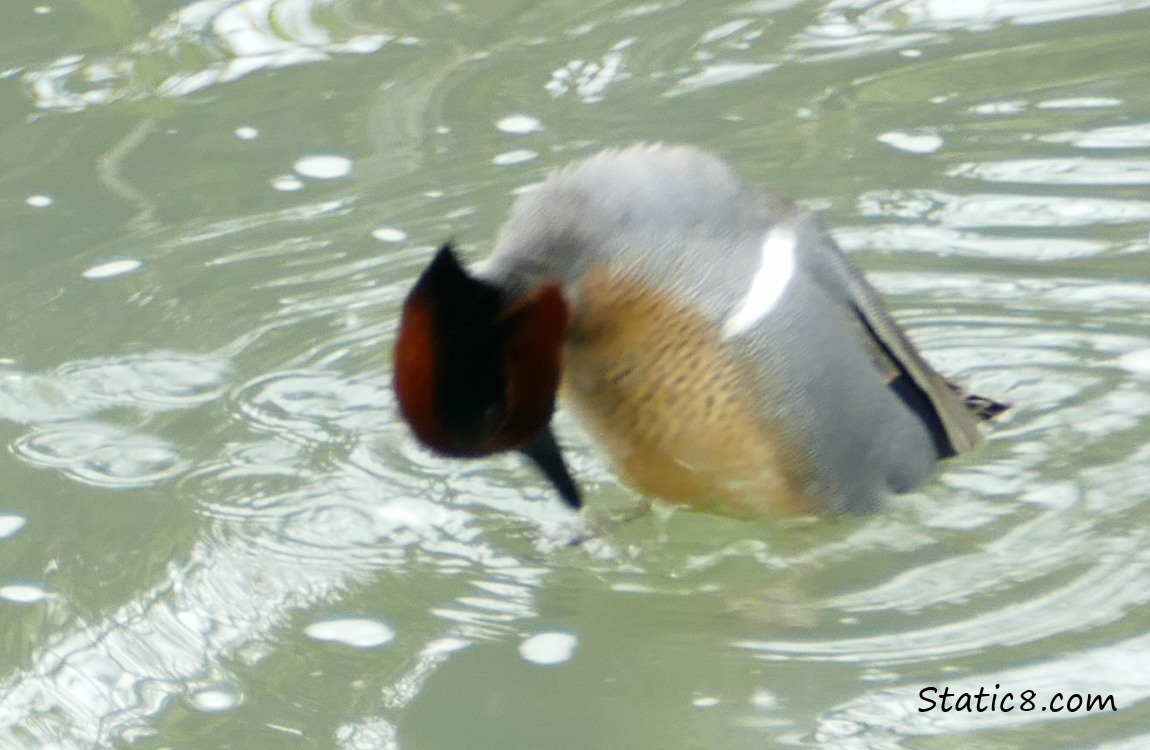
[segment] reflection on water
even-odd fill
[[[330,0],[202,0],[179,7],[167,21],[151,29],[145,38],[134,42],[118,56],[88,58],[82,55],[68,55],[25,74],[25,81],[38,108],[73,111],[126,99],[134,100],[158,96],[185,96],[220,83],[226,83],[260,71],[328,60],[337,54],[372,54],[395,38],[385,33],[355,33],[350,29],[337,31],[315,22],[315,17],[324,7],[337,4]]]
[[[1086,132],[1064,132],[1042,136],[1044,141],[1052,143],[1069,143],[1080,148],[1089,149],[1138,149],[1150,146],[1150,123],[1139,123],[1141,124],[1105,127]]]
[[[982,705],[990,706],[990,695],[997,693],[1000,698],[1012,689],[1017,709],[1011,712],[920,711],[926,704],[916,690],[875,690],[828,712],[821,722],[817,735],[822,746],[847,750],[856,748],[901,747],[898,736],[954,737],[1048,722],[1073,721],[1077,715],[1071,711],[1051,712],[1041,710],[1056,694],[1064,694],[1057,706],[1067,705],[1071,695],[1113,696],[1115,706],[1128,707],[1150,696],[1150,671],[1132,665],[1145,664],[1150,655],[1150,638],[1142,637],[1126,641],[1119,645],[1056,656],[1040,667],[1028,667],[985,672],[949,680],[952,693],[977,693],[981,687],[988,694]],[[1036,709],[1023,712],[1021,690],[1013,686],[1035,691]],[[1143,734],[1130,747],[1140,746],[1148,738]],[[1103,720],[1111,717],[1103,711]],[[897,733],[887,728],[899,727]]]
[[[1121,160],[1093,161],[1080,159],[1034,159],[965,164],[952,170],[950,176],[976,179],[986,182],[1010,182],[1055,185],[1150,185],[1150,160]]]
[[[572,92],[585,103],[594,103],[601,100],[606,89],[617,81],[625,79],[622,51],[628,47],[633,40],[626,40],[615,45],[597,61],[590,61],[579,59],[573,60],[552,72],[550,81],[544,87],[553,97],[558,98]]]
[[[890,193],[873,193],[861,195],[859,208],[862,215],[931,220],[945,226],[965,228],[980,227],[1028,227],[1037,228],[1079,226],[1118,223],[1143,223],[1150,220],[1150,201],[1077,197],[989,194],[950,195],[937,191],[895,191]]]
[[[184,490],[201,499],[211,521],[206,533],[162,584],[140,595],[106,619],[49,639],[31,665],[10,678],[0,690],[0,723],[11,746],[89,747],[148,734],[146,722],[178,695],[191,695],[192,704],[205,711],[223,711],[242,701],[243,689],[225,663],[237,657],[257,661],[263,656],[262,639],[284,625],[291,614],[332,600],[351,583],[405,565],[430,564],[442,575],[465,577],[464,595],[432,612],[455,625],[452,649],[441,636],[430,640],[389,703],[395,709],[414,696],[434,664],[473,638],[498,634],[506,623],[532,615],[530,592],[542,574],[484,543],[470,511],[448,508],[426,497],[426,487],[380,464],[369,444],[375,432],[389,428],[390,411],[385,392],[327,376],[286,373],[244,390],[241,412],[257,432],[272,432],[275,438],[226,446],[226,455],[183,479]],[[68,423],[67,432],[78,456],[106,450],[112,468],[134,459],[141,436],[125,432],[120,446],[105,443],[109,425]],[[382,622],[346,619],[317,621],[308,632],[316,638],[379,648],[395,636]],[[332,430],[352,430],[361,436],[340,461],[298,471],[300,449],[332,449]],[[142,398],[136,408],[175,408],[172,400],[153,404]],[[24,447],[19,453],[38,465],[50,465]],[[135,480],[157,483],[169,477],[152,474]],[[295,487],[272,495],[271,489],[282,485]],[[90,376],[95,392],[108,390]],[[380,498],[380,487],[388,487],[388,498]],[[45,434],[35,431],[25,445]],[[494,592],[498,600],[474,593]]]
[[[822,38],[823,44],[830,46],[840,39],[842,44],[866,43],[874,51],[876,41],[914,34],[921,40],[925,38],[923,30],[988,31],[1005,24],[1027,25],[1044,24],[1125,13],[1150,7],[1146,0],[836,0],[828,3],[818,23],[809,30],[812,38]]]
[[[14,572],[0,572],[0,623],[32,639],[0,673],[0,743],[5,747],[203,746],[200,733],[222,725],[251,744],[247,721],[281,741],[358,748],[556,744],[513,740],[521,724],[542,738],[576,714],[580,746],[916,748],[930,742],[958,746],[1142,746],[1149,686],[1146,489],[1150,482],[1150,288],[1145,281],[1149,135],[1141,75],[1107,67],[1093,42],[1114,39],[1113,59],[1132,58],[1145,44],[1129,27],[1148,24],[1142,2],[754,2],[715,7],[627,3],[533,15],[466,4],[421,8],[330,0],[200,0],[172,10],[110,50],[67,52],[22,69],[27,103],[42,112],[28,127],[99,130],[96,114],[127,118],[94,157],[100,186],[149,220],[83,217],[116,238],[61,267],[40,260],[37,234],[20,263],[46,272],[6,287],[14,311],[34,302],[65,340],[89,317],[109,314],[104,330],[155,328],[111,343],[76,342],[75,355],[44,363],[39,347],[12,343],[0,363],[0,410],[13,474],[31,489],[0,501],[0,548]],[[572,521],[539,480],[513,456],[469,465],[437,460],[415,447],[395,420],[386,361],[400,298],[436,243],[451,235],[476,256],[511,199],[554,167],[601,144],[641,137],[697,139],[742,161],[749,176],[828,207],[828,219],[941,370],[1014,404],[981,451],[872,519],[748,524],[659,509],[572,550],[546,533]],[[919,689],[940,684],[1114,694],[1126,724],[1080,714],[919,712]],[[558,424],[590,496],[611,505],[634,501],[563,417]],[[0,208],[18,220],[65,224],[78,199],[20,182]],[[284,124],[279,101],[219,84],[245,77],[273,90],[284,67],[297,66],[299,120]],[[186,112],[167,123],[101,105],[185,95]],[[387,53],[419,38],[433,64],[394,70]],[[200,183],[196,162],[259,154]],[[161,142],[175,132],[198,133],[189,159]],[[364,100],[343,105],[326,72],[331,70]],[[314,710],[279,715],[266,706],[283,695]],[[117,570],[138,551],[160,558],[142,572]],[[177,199],[147,188],[155,171],[169,173]],[[987,58],[1020,79],[981,80]],[[1063,50],[1066,71],[1050,72],[1048,48]],[[126,585],[101,599],[79,588]],[[395,12],[395,28],[367,20]],[[111,320],[116,299],[131,317]]]

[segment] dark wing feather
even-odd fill
[[[804,262],[818,283],[844,293],[849,302],[849,311],[863,330],[863,339],[872,358],[887,380],[909,406],[924,419],[939,445],[941,456],[957,455],[975,446],[982,438],[971,410],[964,401],[968,395],[934,369],[922,356],[887,309],[880,295],[834,243],[827,233],[811,218],[809,228],[818,235],[816,251],[805,254]]]

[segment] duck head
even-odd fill
[[[570,507],[581,507],[581,498],[564,462],[550,426],[561,374],[563,344],[570,313],[559,283],[541,285],[530,294],[508,302],[499,286],[467,273],[449,244],[443,246],[416,282],[405,302],[395,348],[394,388],[402,415],[420,442],[438,454],[454,457],[480,457],[511,450],[521,451],[536,464]]]

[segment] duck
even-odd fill
[[[751,184],[718,156],[690,145],[639,145],[604,151],[560,170],[517,199],[487,258],[468,269],[451,242],[441,246],[406,296],[395,340],[393,387],[400,413],[419,442],[439,455],[472,459],[515,450],[535,465],[567,505],[580,510],[585,502],[551,426],[558,402],[569,412],[628,484],[644,495],[707,512],[748,518],[772,514],[856,515],[875,511],[890,496],[924,484],[941,460],[967,452],[982,440],[979,424],[1006,410],[1007,404],[970,393],[931,367],[889,311],[882,298],[813,214],[792,200]]]

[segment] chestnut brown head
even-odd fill
[[[508,301],[499,287],[466,272],[449,244],[442,247],[417,281],[405,303],[395,348],[394,387],[402,415],[422,444],[442,455],[456,457],[479,457],[510,450],[522,451],[538,465],[568,503],[578,508],[580,498],[560,455],[549,425],[561,376],[561,356],[570,311],[558,284],[544,284],[526,296]]]

